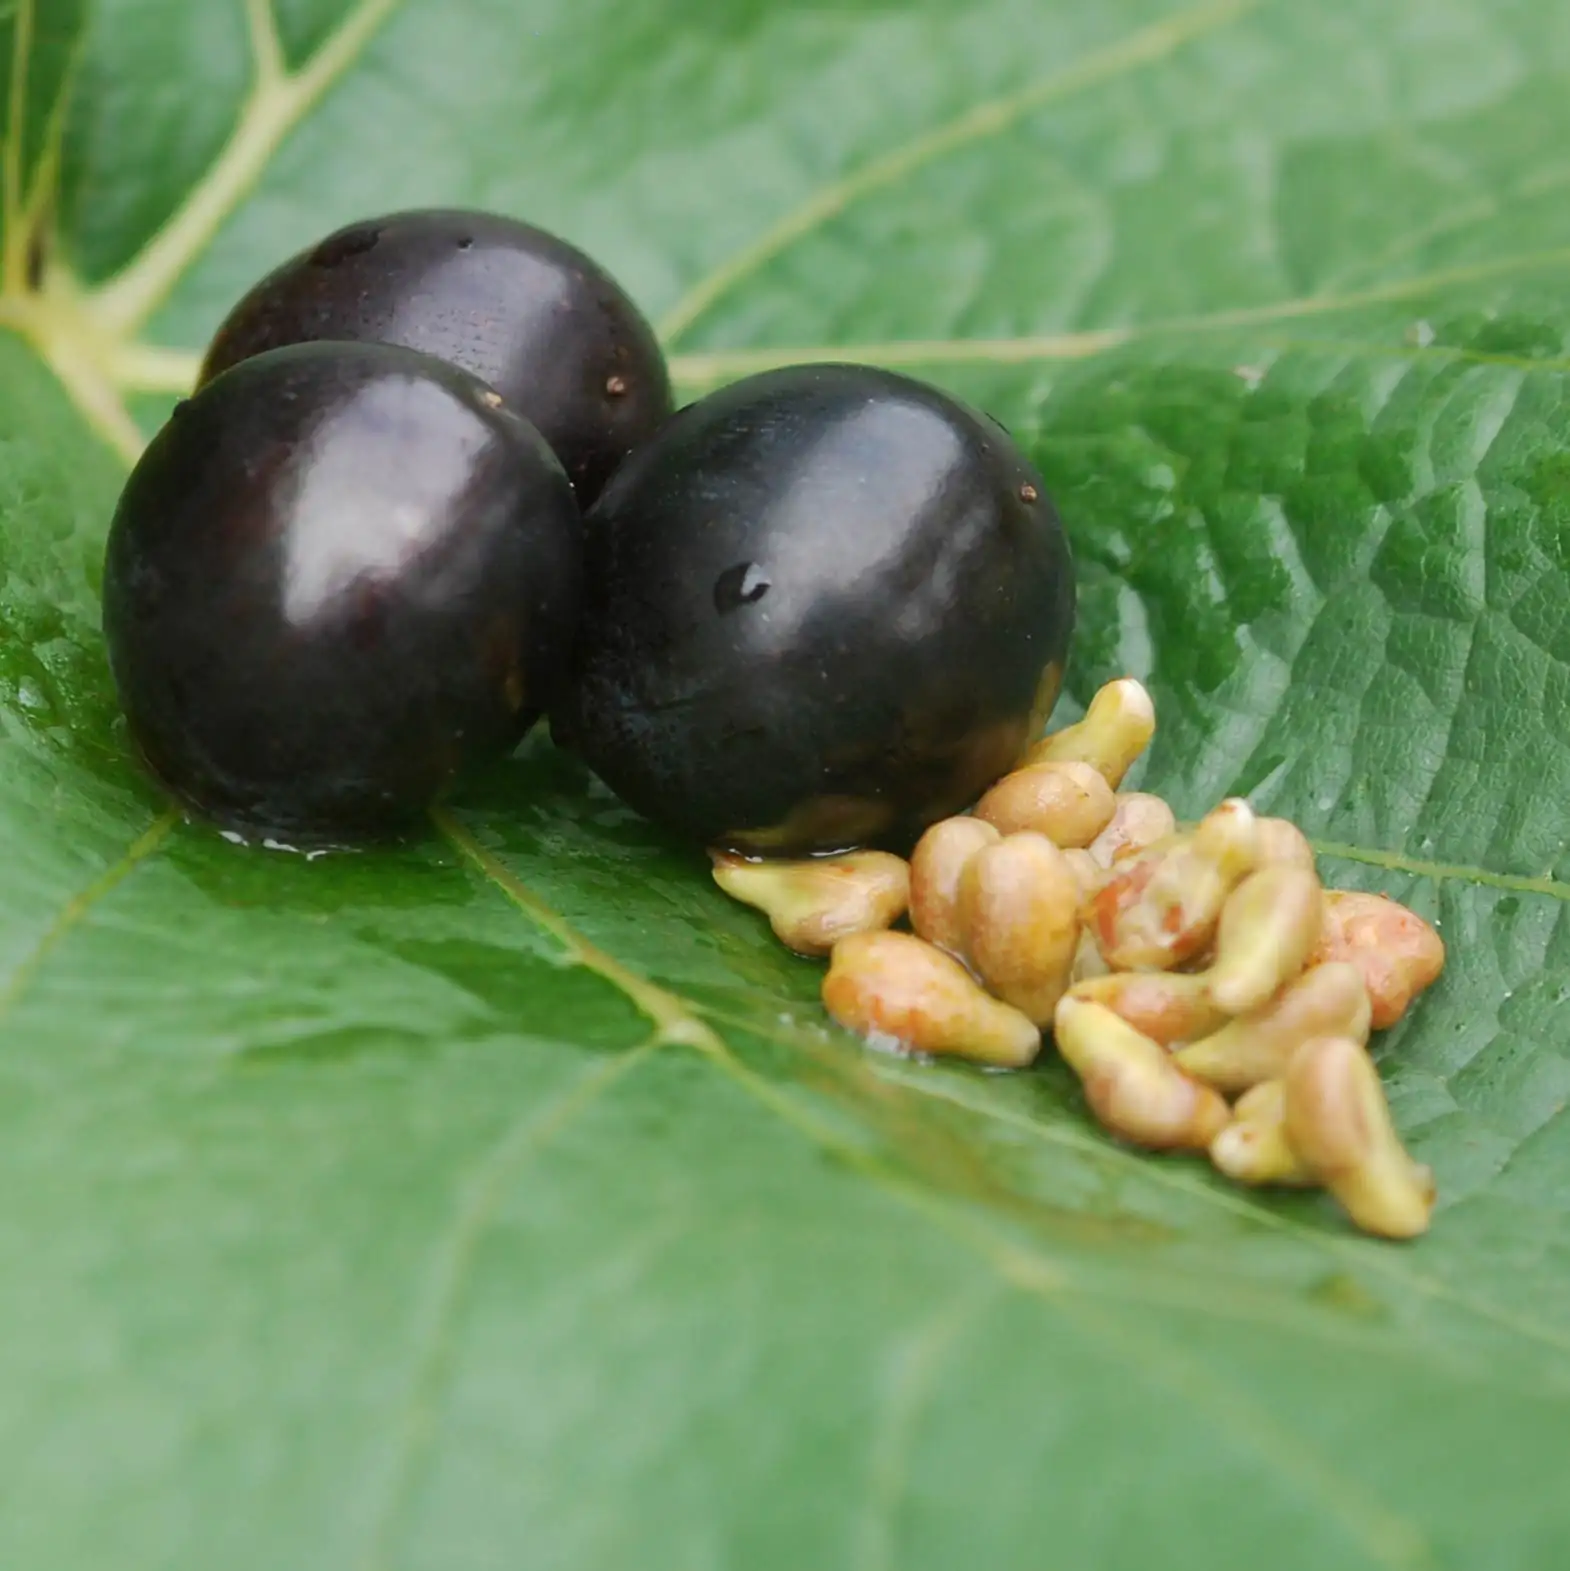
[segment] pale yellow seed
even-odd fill
[[[1025,763],[1084,762],[1097,769],[1114,790],[1149,744],[1155,731],[1155,709],[1148,691],[1138,682],[1126,677],[1105,685],[1097,692],[1082,720],[1041,740],[1027,752]]]
[[[1200,956],[1211,944],[1226,897],[1255,864],[1254,816],[1245,801],[1230,798],[1207,815],[1191,834],[1178,834],[1116,864],[1085,909],[1085,919],[1112,969],[1172,969]]]
[[[1078,919],[1079,884],[1064,852],[1042,835],[1028,832],[1008,836],[978,851],[966,864],[960,882],[959,909],[967,956],[988,989],[1044,1027],[1068,985],[1081,931]]]
[[[982,797],[975,810],[977,816],[991,823],[1005,835],[1027,831],[1040,832],[1062,849],[1087,847],[1106,826],[1115,811],[1114,793],[1101,774],[1088,764],[1076,761],[1036,764],[1007,774]]]
[[[1093,937],[1088,930],[1082,927],[1070,976],[1071,987],[1086,981],[1105,976],[1111,973]]]
[[[779,939],[796,952],[814,957],[827,954],[839,940],[852,934],[890,927],[904,913],[909,897],[909,867],[901,858],[884,852],[862,851],[839,856],[799,861],[750,861],[724,852],[711,852],[714,880],[729,896],[764,912]]]
[[[1062,852],[1073,873],[1080,892],[1081,903],[1091,898],[1099,887],[1105,870],[1094,861],[1089,851],[1079,848],[1070,848]]]
[[[1150,1039],[1166,1047],[1209,1035],[1225,1023],[1228,1016],[1214,1004],[1203,974],[1123,971],[1074,982],[1073,997],[1105,1006]]]
[[[1150,793],[1132,792],[1118,794],[1112,819],[1089,846],[1088,853],[1102,869],[1110,868],[1119,859],[1162,841],[1176,833],[1177,826],[1174,812],[1163,799]]]
[[[1281,987],[1301,973],[1320,935],[1323,911],[1323,892],[1316,873],[1290,864],[1279,864],[1262,868],[1243,879],[1226,899],[1217,927],[1215,953],[1207,978],[1211,997],[1228,1014],[1243,1014],[1263,1006]]]
[[[1323,930],[1313,959],[1347,961],[1360,969],[1371,999],[1373,1028],[1380,1031],[1398,1022],[1415,996],[1433,983],[1442,971],[1446,956],[1444,943],[1433,927],[1401,904],[1384,896],[1353,891],[1327,891],[1324,897]]]
[[[922,1054],[955,1056],[998,1067],[1021,1068],[1033,1061],[1041,1049],[1041,1032],[1016,1009],[990,996],[958,961],[918,937],[895,931],[855,935],[836,945],[821,989],[824,1007],[839,1024],[874,1041],[893,1044]]]
[[[1228,1177],[1247,1184],[1305,1187],[1317,1182],[1287,1141],[1285,1126],[1285,1085],[1280,1079],[1263,1082],[1243,1095],[1233,1108],[1232,1120],[1212,1141],[1209,1152],[1213,1165]]]
[[[1213,863],[1233,884],[1255,868],[1259,860],[1258,819],[1247,801],[1241,798],[1229,798],[1220,803],[1200,820],[1194,831],[1194,844],[1197,851]]]
[[[1285,819],[1277,817],[1258,818],[1256,830],[1259,866],[1287,865],[1299,867],[1311,872],[1317,872],[1317,861],[1311,844],[1298,827]]]
[[[910,865],[910,896],[909,909],[911,924],[918,935],[950,953],[964,956],[964,934],[958,907],[960,879],[967,863],[978,851],[1001,840],[1001,833],[992,825],[976,817],[954,817],[936,822],[924,833],[914,849]]]
[[[1185,1072],[1227,1094],[1238,1094],[1264,1081],[1282,1077],[1294,1052],[1306,1041],[1322,1035],[1339,1035],[1366,1042],[1370,1026],[1370,1002],[1359,971],[1347,963],[1329,963],[1311,967],[1258,1010],[1231,1020],[1215,1032],[1178,1051],[1176,1061]]]
[[[1309,1040],[1294,1054],[1285,1076],[1284,1121],[1288,1141],[1310,1173],[1330,1190],[1358,1227],[1377,1236],[1410,1239],[1427,1230],[1436,1196],[1432,1171],[1411,1158],[1396,1133],[1378,1074],[1362,1043],[1343,1037],[1328,1036]]]
[[[1071,994],[1061,1000],[1054,1019],[1054,1038],[1059,1051],[1081,1080],[1090,1109],[1107,1129],[1127,1140],[1152,1149],[1206,1149],[1230,1118],[1225,1102],[1212,1091],[1181,1074],[1166,1051],[1102,1005],[1082,1001]]]

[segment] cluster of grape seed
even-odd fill
[[[1242,1183],[1325,1187],[1365,1232],[1400,1239],[1426,1231],[1435,1199],[1433,1176],[1401,1147],[1367,1045],[1371,1031],[1392,1026],[1441,971],[1446,953],[1437,932],[1414,913],[1385,896],[1322,888],[1309,842],[1288,820],[1257,816],[1243,799],[1228,799],[1187,829],[1158,795],[1118,790],[1155,731],[1154,706],[1141,684],[1127,678],[1104,686],[1081,721],[1044,738],[965,815],[938,821],[923,834],[909,861],[875,850],[805,861],[761,863],[715,852],[714,878],[728,894],[767,913],[780,939],[797,952],[831,959],[821,993],[829,1014],[850,1031],[917,1055],[953,1055],[995,1067],[1024,1068],[1042,1052],[1045,1032],[1080,1080],[1091,1112],[1110,1133],[1146,1149],[1204,1151],[1219,1171]],[[907,914],[912,933],[891,930]]]

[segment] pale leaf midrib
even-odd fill
[[[1307,316],[1359,310],[1370,304],[1393,302],[1396,296],[1388,289],[1378,297],[1306,297],[1259,308],[1246,320],[1233,310],[1133,325],[994,339],[921,339],[778,345],[672,354],[667,361],[675,383],[699,391],[737,378],[797,364],[846,361],[895,369],[999,367],[1085,361],[1119,350],[1209,334],[1237,333],[1251,348],[1488,367],[1528,374],[1570,375],[1570,358],[1526,356],[1439,343],[1382,342],[1331,337],[1291,337],[1250,330]],[[125,391],[188,395],[200,369],[201,353],[137,341],[115,349],[109,362],[113,381]],[[1570,251],[1515,259],[1496,271],[1527,271],[1570,263]],[[1445,275],[1421,275],[1400,286],[1414,299],[1445,283]]]
[[[1385,1243],[1362,1249],[1357,1241],[1326,1235],[1254,1204],[1245,1197],[1208,1187],[1158,1161],[1132,1153],[1090,1131],[1049,1126],[961,1096],[944,1082],[922,1080],[917,1093],[952,1102],[979,1117],[1019,1128],[1034,1136],[1127,1167],[1190,1198],[1280,1232],[1347,1261],[1369,1266],[1413,1294],[1445,1301],[1518,1337],[1569,1354],[1570,1337],[1545,1329],[1500,1306],[1454,1291],[1443,1283],[1415,1274]],[[861,1148],[850,1146],[793,1099],[742,1063],[717,1033],[708,1032],[687,1044],[805,1139],[865,1177],[992,1262],[1001,1280],[1033,1292],[1081,1294],[1089,1300],[1108,1296],[1087,1283],[1075,1281],[1059,1260],[1023,1249],[988,1226],[978,1231],[961,1221],[966,1214],[934,1190],[916,1184]],[[479,862],[462,846],[469,833],[449,818],[461,839],[454,842],[469,862],[519,910],[559,942],[569,963],[584,964],[626,995],[653,1022],[650,994],[659,996],[658,1012],[673,1011],[687,1018],[705,1017],[808,1055],[839,1052],[843,1043],[816,1044],[774,1024],[755,1022],[659,986],[615,963],[607,970],[604,955],[492,854]],[[1240,1300],[1221,1306],[1227,1314],[1248,1320],[1247,1305]],[[1286,1329],[1277,1306],[1258,1322]],[[1196,1307],[1175,1290],[1166,1307]],[[1326,1327],[1316,1322],[1311,1329],[1325,1335]],[[626,991],[629,978],[637,992]]]
[[[270,6],[247,6],[253,30],[253,85],[229,140],[175,213],[118,274],[84,294],[84,307],[111,339],[123,343],[133,339],[252,189],[285,139],[352,65],[402,0],[359,0],[304,66],[292,73],[281,70],[282,58]]]
[[[358,0],[316,52],[297,72],[286,72],[271,0],[245,0],[253,55],[253,81],[233,131],[214,161],[174,213],[118,274],[88,290],[58,257],[52,257],[38,288],[26,276],[26,255],[18,260],[8,231],[0,274],[0,325],[21,333],[49,366],[91,429],[129,463],[144,443],[124,401],[125,386],[115,376],[122,357],[136,367],[139,332],[260,177],[280,144],[351,66],[402,0]],[[3,186],[9,204],[18,182],[7,173]],[[5,152],[10,157],[16,138],[7,136]]]
[[[683,384],[699,387],[801,361],[841,358],[893,367],[1014,365],[1089,359],[1108,352],[1163,339],[1236,332],[1265,347],[1348,353],[1405,359],[1444,359],[1530,372],[1570,373],[1570,358],[1533,358],[1440,344],[1392,343],[1247,335],[1251,328],[1417,300],[1447,287],[1570,266],[1570,248],[1503,258],[1464,268],[1436,270],[1345,296],[1311,295],[1261,305],[1127,325],[993,339],[917,339],[697,351],[671,356],[671,374]]]

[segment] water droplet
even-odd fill
[[[931,1063],[930,1056],[917,1051],[897,1036],[879,1031],[865,1033],[862,1039],[866,1047],[872,1052],[902,1060],[924,1063]]]
[[[716,608],[722,614],[727,614],[746,604],[752,604],[761,599],[771,586],[772,581],[758,564],[748,562],[737,564],[725,570],[716,581],[713,593]]]

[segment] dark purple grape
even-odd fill
[[[534,424],[559,455],[586,509],[625,454],[650,437],[672,410],[666,364],[652,330],[631,299],[601,267],[569,243],[520,221],[492,214],[459,210],[413,210],[351,224],[279,266],[251,289],[220,326],[204,358],[203,381],[246,358],[284,345],[317,340],[381,341],[420,350],[459,365],[493,386],[510,406]]]
[[[426,355],[382,344],[299,345],[255,357],[214,379],[174,413],[129,477],[110,530],[105,567],[104,622],[111,664],[134,741],[154,772],[181,801],[224,824],[322,842],[370,837],[406,826],[468,765],[506,753],[554,696],[564,672],[579,607],[582,522],[563,468],[537,431],[471,374]]]
[[[586,520],[585,598],[573,685],[553,714],[553,726],[633,808],[689,838],[745,852],[803,855],[870,841],[907,845],[925,825],[965,807],[1010,766],[1056,699],[1075,621],[1075,578],[1068,544],[1040,476],[1002,428],[933,388],[878,368],[816,364],[774,371],[738,383],[685,410],[623,465]]]

